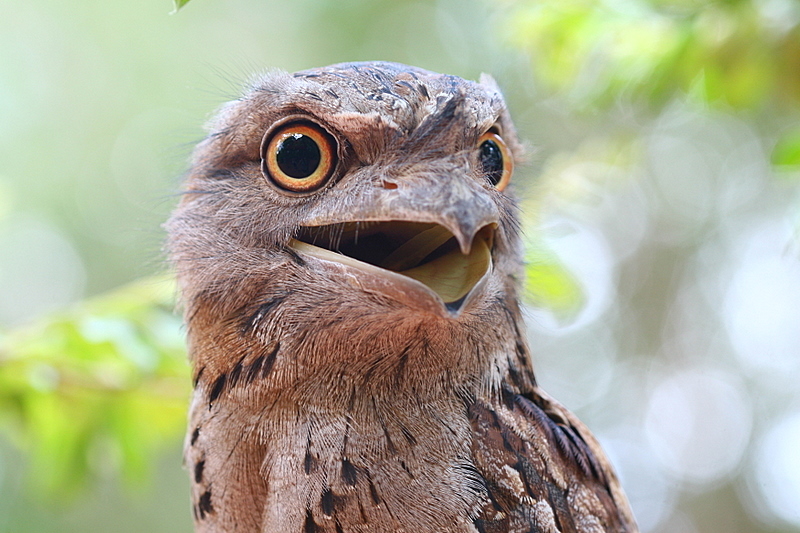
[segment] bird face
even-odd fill
[[[499,218],[499,212],[484,182],[492,180],[492,171],[501,175],[494,187],[500,184],[504,174],[510,174],[511,155],[498,135],[455,158],[450,158],[434,170],[410,159],[397,170],[356,167],[345,152],[342,159],[351,163],[339,165],[340,145],[347,145],[347,139],[338,133],[332,134],[307,119],[267,133],[262,144],[262,171],[268,183],[284,194],[316,195],[314,205],[299,222],[298,231],[288,245],[302,256],[314,262],[317,270],[350,272],[365,289],[383,291],[411,306],[430,312],[455,316],[482,287],[489,275],[492,265],[491,250]],[[360,190],[360,197],[369,196],[371,200],[343,213],[326,185],[337,178],[337,171],[344,174],[344,181],[330,186],[349,195],[356,180],[367,185]],[[490,144],[497,149],[481,157],[481,146]]]
[[[183,214],[201,217],[190,224],[206,228],[203,258],[216,247],[216,256],[263,254],[271,265],[289,258],[303,263],[304,277],[316,292],[330,280],[344,281],[353,293],[418,312],[456,319],[484,296],[493,279],[501,285],[518,265],[514,205],[506,189],[521,151],[500,94],[491,78],[474,83],[393,63],[337,65],[290,75],[274,74],[260,81],[246,98],[228,105],[212,125],[212,135],[198,148],[188,196],[172,223],[171,233],[176,234]],[[190,251],[183,236],[172,252],[179,257]],[[194,259],[192,268],[217,268],[207,260]],[[209,273],[204,279],[220,279],[218,274]]]

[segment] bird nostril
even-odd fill
[[[398,188],[397,184],[393,182],[384,180],[382,183],[383,188],[384,188],[388,190],[394,190]]]

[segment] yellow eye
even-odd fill
[[[262,173],[279,188],[296,193],[312,192],[325,185],[335,172],[337,160],[336,142],[331,134],[319,125],[309,122],[293,122],[280,127],[267,138],[262,145]]]
[[[498,190],[503,190],[509,183],[513,169],[513,158],[506,144],[498,134],[490,131],[482,135],[478,140],[479,160],[482,171],[491,184]]]

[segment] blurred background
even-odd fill
[[[529,336],[539,381],[595,430],[619,471],[643,532],[800,532],[800,2],[793,0],[542,0],[298,0],[194,0],[174,14],[168,0],[59,2],[0,0],[0,333],[0,532],[191,531],[188,481],[179,459],[189,384],[179,320],[172,312],[174,293],[161,252],[162,223],[174,205],[182,171],[210,113],[254,75],[271,67],[293,71],[341,61],[384,59],[473,78],[490,72],[503,88],[521,136],[529,141],[530,163],[513,178],[526,215]]]

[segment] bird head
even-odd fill
[[[170,223],[171,249],[188,294],[215,290],[222,280],[236,285],[263,274],[289,260],[302,262],[309,293],[319,297],[331,280],[341,281],[354,298],[370,298],[376,313],[383,305],[407,307],[411,311],[455,320],[490,295],[493,278],[496,291],[518,266],[515,207],[507,188],[521,150],[500,92],[487,75],[478,83],[392,63],[350,63],[296,73],[272,73],[258,80],[246,96],[225,106],[210,126],[211,133],[196,151],[184,201]]]

